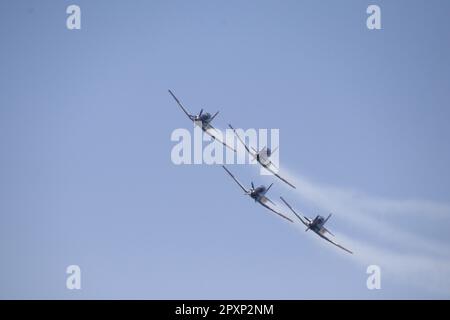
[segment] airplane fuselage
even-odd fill
[[[210,114],[206,112],[207,113],[202,114],[199,118],[198,120],[203,121],[201,122],[206,122],[208,123],[211,118],[211,115]]]
[[[193,120],[195,125],[199,126],[204,131],[208,130],[210,127],[209,121],[205,120],[197,119],[195,119]]]
[[[264,186],[260,186],[256,188],[250,193],[250,197],[254,199],[255,201],[259,201],[261,197],[265,195],[266,189],[266,187]]]
[[[256,201],[260,201],[259,200],[261,197],[261,195],[256,193],[252,193],[251,192],[250,197]]]
[[[259,162],[263,167],[264,165],[264,167],[269,165],[270,164],[270,160],[269,159],[265,154],[257,153],[256,158],[257,162]]]
[[[319,215],[310,223],[309,228],[315,232],[321,232],[322,229],[325,222],[325,219],[321,216]]]

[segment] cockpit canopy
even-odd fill
[[[206,121],[210,119],[211,118],[211,114],[207,112],[203,113],[200,117],[200,118],[202,121]]]
[[[266,187],[264,186],[260,186],[258,187],[253,191],[256,193],[261,193],[265,191],[266,189]]]
[[[319,223],[319,224],[324,222],[325,220],[325,218],[319,215],[316,217],[316,222]]]

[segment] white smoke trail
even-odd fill
[[[357,239],[353,239],[342,234],[336,234],[336,237],[350,246],[356,253],[353,258],[363,266],[367,266],[373,264],[380,266],[383,276],[391,277],[394,281],[398,281],[408,285],[422,288],[432,292],[437,292],[448,295],[450,294],[450,259],[441,257],[434,257],[422,252],[406,253],[397,251],[384,247],[369,244]]]
[[[422,234],[418,234],[407,230],[407,226],[400,226],[391,219],[399,216],[405,221],[415,215],[420,215],[420,223],[434,223],[438,222],[442,225],[449,225],[450,215],[450,205],[419,200],[399,200],[370,196],[354,190],[320,185],[302,177],[297,177],[284,169],[282,174],[296,185],[295,193],[304,201],[319,208],[325,212],[333,212],[337,217],[342,218],[352,227],[368,233],[376,239],[370,244],[355,237],[346,236],[342,234],[336,234],[336,238],[342,244],[348,246],[355,252],[353,259],[364,265],[377,264],[388,274],[397,280],[426,289],[450,294],[450,244],[442,241],[438,241]],[[291,199],[292,205],[302,211],[298,201]]]
[[[428,201],[411,199],[405,200],[386,199],[381,197],[369,196],[361,192],[355,190],[339,188],[327,186],[321,186],[311,183],[305,177],[295,178],[290,175],[297,183],[297,187],[304,195],[316,198],[319,197],[330,199],[328,201],[335,203],[338,202],[355,210],[363,212],[370,212],[372,215],[385,216],[387,212],[390,215],[408,215],[409,218],[413,215],[420,215],[421,218],[425,215],[430,218],[441,219],[446,219],[450,218],[450,205]]]

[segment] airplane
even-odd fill
[[[269,191],[273,184],[273,183],[267,188],[262,185],[256,188],[251,181],[251,188],[247,190],[235,177],[226,167],[222,165],[226,172],[230,175],[246,194],[266,208],[285,219],[293,223],[293,220],[274,209],[268,204],[270,203],[276,206],[276,204],[264,195]]]
[[[222,141],[217,137],[217,130],[211,124],[214,118],[218,115],[219,111],[218,111],[212,116],[207,112],[203,112],[203,109],[200,110],[199,114],[195,115],[190,114],[183,106],[176,96],[175,96],[171,90],[167,90],[175,100],[180,107],[190,120],[194,122],[195,125],[199,125],[206,134],[210,135],[213,139],[218,141],[230,149],[234,152],[236,152],[236,150]]]
[[[324,227],[325,224],[331,216],[331,212],[326,219],[318,214],[313,220],[305,216],[300,216],[281,196],[280,198],[289,208],[306,227],[307,227],[305,231],[311,230],[324,239],[328,241],[338,247],[351,254],[353,254],[353,252],[349,250],[327,237],[325,234],[328,233],[334,236],[329,230]]]
[[[229,123],[229,127],[233,130],[239,141],[243,144],[248,153],[263,167],[284,182],[296,190],[296,187],[291,183],[277,173],[276,173],[274,169],[278,170],[278,168],[273,164],[269,158],[273,153],[277,151],[278,148],[272,150],[269,148],[265,147],[259,151],[255,150],[253,147],[249,148],[241,138],[233,127]]]

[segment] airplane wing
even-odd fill
[[[269,165],[272,166],[278,171],[279,169],[273,162],[269,160]],[[294,188],[296,187],[294,186],[293,186]]]
[[[264,168],[270,172],[278,178],[293,188],[296,189],[296,187],[291,183],[284,178],[282,177],[272,169],[271,170],[270,165],[274,165],[271,162],[267,165],[260,164],[264,167]]]
[[[190,114],[189,113],[183,106],[176,96],[173,94],[171,90],[168,90],[168,91],[175,100],[180,107],[192,122],[193,120],[193,116]]]
[[[285,201],[283,197],[280,197],[280,198],[285,204],[297,217],[305,226],[309,227],[309,225],[311,221],[309,218],[300,214],[300,215]]]
[[[253,156],[255,159],[257,155],[254,151],[253,151],[249,149],[249,148],[245,143],[240,137],[237,133],[235,129],[230,125],[232,124],[229,124],[229,126],[233,131],[238,139],[243,145],[249,154]]]
[[[249,192],[250,191],[246,189],[235,177],[226,167],[222,165],[222,166],[226,172],[230,175],[241,188],[247,195]]]
[[[208,123],[206,128],[203,129],[204,132],[209,135],[215,140],[216,140],[234,152],[236,152],[236,150],[227,144],[219,138],[217,137],[222,136],[224,135],[220,134],[220,136],[217,131],[213,126]]]
[[[268,203],[269,202],[273,204],[274,204],[271,200],[264,196],[262,196],[258,201],[261,205],[270,210],[276,214],[289,221],[292,223],[293,223],[293,220],[279,212],[270,206]]]
[[[332,240],[321,233],[320,232],[316,234],[320,235],[319,236],[331,243],[347,252],[351,254],[353,254],[353,252],[349,250],[337,243]]]

